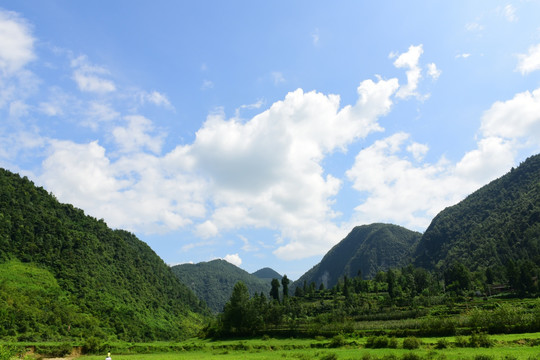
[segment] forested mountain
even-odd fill
[[[303,286],[304,281],[309,285],[312,281],[319,287],[321,283],[327,288],[335,285],[339,279],[346,275],[350,278],[357,276],[360,271],[363,278],[371,278],[379,271],[404,266],[411,262],[415,247],[420,238],[421,234],[396,225],[378,223],[369,225],[357,226],[340,242],[331,249],[323,258],[320,263],[316,265],[296,281],[293,287]]]
[[[251,274],[261,279],[268,280],[270,281],[275,278],[276,279],[280,280],[282,279],[282,275],[281,275],[271,268],[266,267],[261,269]]]
[[[168,266],[144,243],[128,232],[110,229],[104,222],[85,215],[83,211],[57,201],[55,197],[25,178],[0,168],[0,337],[32,340],[97,336],[105,338],[111,336],[129,340],[176,339],[193,334],[199,327],[207,309],[187,287],[181,283]]]
[[[205,301],[210,309],[215,313],[221,312],[224,306],[231,296],[234,286],[237,282],[242,281],[247,287],[251,295],[263,293],[268,296],[271,287],[269,280],[264,280],[257,277],[224,260],[218,259],[207,262],[203,262],[195,264],[184,264],[173,266],[172,270],[182,282],[186,284],[201,299]]]
[[[472,271],[490,268],[497,274],[501,275],[508,264],[530,261],[540,265],[540,154],[529,158],[519,166],[500,178],[481,188],[459,203],[444,210],[435,217],[421,239],[416,251],[416,265],[429,269],[446,268],[454,262],[460,262]]]

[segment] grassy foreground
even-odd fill
[[[278,339],[270,338],[242,340],[225,340],[217,341],[194,339],[178,343],[167,343],[163,342],[130,344],[125,343],[109,344],[109,348],[98,355],[84,355],[77,358],[83,360],[104,360],[107,351],[111,351],[113,360],[131,360],[216,359],[301,359],[342,360],[357,359],[371,360],[388,359],[408,360],[425,359],[469,359],[473,360],[510,359],[540,360],[540,333],[528,333],[528,334],[494,335],[488,337],[489,345],[481,344],[471,344],[471,337],[419,338],[413,338],[417,343],[412,350],[407,350],[406,339],[384,338],[390,342],[383,348],[372,348],[377,339],[348,337],[339,335],[330,339],[323,338],[309,339]],[[16,358],[31,359],[41,358],[36,354]]]

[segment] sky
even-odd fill
[[[70,203],[112,227],[132,231],[170,265],[224,259],[250,272],[267,266],[295,280],[312,267],[355,226],[377,222],[392,223],[423,233],[435,215],[540,151],[540,1],[205,1],[140,1],[0,0],[0,166],[27,177],[65,203]]]

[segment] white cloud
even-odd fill
[[[423,48],[422,44],[417,46],[410,46],[407,52],[403,53],[398,56],[394,53],[389,54],[391,58],[397,56],[397,58],[394,62],[394,66],[398,68],[406,68],[407,83],[406,85],[402,85],[396,94],[396,97],[401,98],[407,98],[411,96],[420,96],[417,92],[418,83],[421,78],[421,69],[418,64],[420,57],[423,52]]]
[[[524,75],[529,73],[540,69],[540,44],[532,46],[528,49],[528,54],[518,54],[518,61],[517,70],[519,71]]]
[[[74,204],[94,216],[107,219],[110,226],[149,233],[175,230],[192,223],[192,219],[205,215],[204,201],[201,196],[204,192],[202,179],[194,179],[185,174],[189,166],[184,149],[179,147],[162,158],[143,154],[126,154],[113,163],[108,156],[104,148],[96,142],[85,144],[77,144],[70,141],[55,141],[50,142],[49,155],[42,165],[43,172],[39,180],[62,201]]]
[[[427,227],[434,216],[447,206],[454,204],[482,185],[507,171],[513,163],[515,154],[510,144],[500,139],[492,138],[483,139],[479,142],[478,149],[469,152],[455,165],[442,158],[436,163],[423,163],[415,165],[402,150],[413,151],[414,156],[415,143],[410,144],[410,134],[398,133],[377,142],[361,151],[356,157],[354,166],[347,172],[347,176],[353,183],[353,188],[366,196],[365,200],[355,208],[354,223],[391,222],[422,231]],[[428,149],[421,147],[422,152]]]
[[[152,122],[148,119],[139,115],[131,115],[123,118],[129,123],[126,127],[115,127],[112,131],[112,135],[119,146],[121,151],[129,153],[142,151],[142,150],[146,149],[156,154],[160,153],[163,141],[164,134],[160,134],[156,136],[149,135],[154,129]]]
[[[21,70],[26,64],[35,59],[35,56],[33,47],[35,40],[31,34],[30,26],[14,12],[5,11],[0,9],[0,72],[1,70],[5,77]]]
[[[160,106],[165,108],[172,109],[173,107],[166,95],[163,94],[156,91],[152,91],[151,93],[143,93],[141,97],[142,97],[143,102],[149,102],[157,106]]]
[[[458,54],[454,57],[457,58],[461,58],[466,59],[470,57],[472,55],[469,53],[461,53],[459,54]]]
[[[532,92],[528,91],[516,94],[512,99],[505,101],[497,101],[482,116],[481,130],[485,137],[498,137],[507,139],[524,138],[537,143],[540,138],[540,88]]]
[[[92,65],[88,62],[86,56],[80,56],[72,61],[71,66],[74,68],[73,79],[76,83],[81,91],[85,92],[106,93],[115,91],[116,87],[113,81],[101,77],[109,73],[107,70],[101,67]]]
[[[424,157],[427,153],[429,149],[427,145],[414,142],[413,143],[407,146],[407,151],[411,153],[416,161],[422,161]]]
[[[437,80],[440,76],[442,72],[440,69],[438,69],[435,63],[429,63],[427,66],[427,72],[430,77],[434,80]]]
[[[229,254],[227,255],[222,259],[238,267],[242,264],[242,260],[238,254],[239,253],[234,253],[236,254]]]

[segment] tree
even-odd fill
[[[229,302],[225,305],[223,315],[223,328],[226,332],[234,334],[248,334],[253,332],[257,327],[257,313],[254,305],[250,300],[249,292],[247,287],[243,282],[239,281],[235,285]]]
[[[287,277],[287,275],[284,275],[282,278],[281,282],[283,287],[283,301],[285,301],[288,297],[289,296],[288,291],[288,286],[290,282],[290,281]]]
[[[274,278],[275,279],[272,279],[271,283],[270,298],[275,300],[279,301],[279,290],[280,284],[278,279]]]

